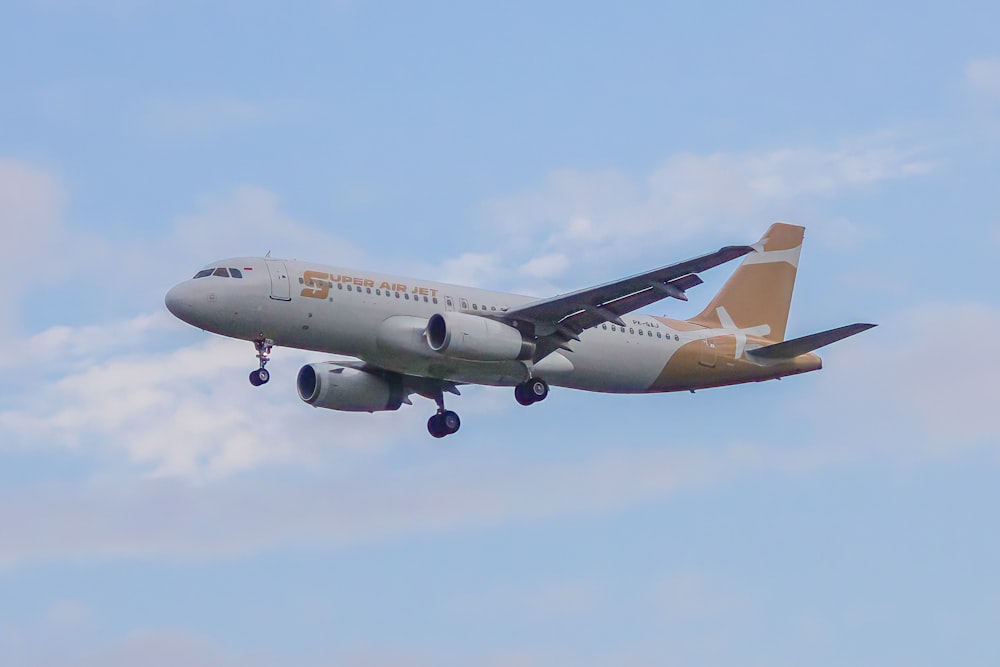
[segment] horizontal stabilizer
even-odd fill
[[[870,329],[878,325],[863,323],[856,323],[782,342],[755,349],[747,353],[749,357],[765,360],[777,360],[790,359]]]

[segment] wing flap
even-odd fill
[[[692,274],[666,283],[657,283],[645,290],[627,295],[598,307],[588,306],[564,318],[559,323],[557,330],[561,331],[565,327],[577,334],[588,328],[607,322],[622,326],[626,325],[619,317],[671,296],[686,301],[685,290],[703,282],[698,276]]]

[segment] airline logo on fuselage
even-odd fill
[[[430,296],[437,296],[438,289],[419,286],[410,287],[405,284],[382,281],[377,284],[375,280],[363,277],[314,271],[305,271],[300,280],[305,287],[300,294],[304,297],[320,299],[326,299],[333,284],[336,283],[349,284],[359,288],[372,288],[384,290],[391,292],[408,292],[415,295]]]

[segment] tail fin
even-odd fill
[[[749,254],[703,312],[689,321],[709,328],[746,328],[766,325],[769,330],[765,338],[783,342],[804,232],[804,227],[775,222],[754,247],[756,252]]]

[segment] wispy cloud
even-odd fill
[[[766,216],[774,210],[793,206],[797,201],[810,198],[826,198],[875,185],[884,181],[922,174],[931,169],[931,164],[917,153],[884,146],[831,150],[812,148],[781,149],[757,154],[681,154],[669,157],[662,165],[638,180],[617,172],[585,172],[569,170],[553,173],[541,188],[491,203],[492,215],[508,229],[545,233],[547,245],[607,249],[635,243],[638,238],[659,245],[671,244],[706,231],[756,234],[770,219]]]
[[[1000,329],[1000,308],[973,302],[929,302],[887,316],[879,328],[852,342],[850,349],[834,347],[828,351],[828,367],[817,402],[836,405],[838,414],[852,414],[851,426],[841,425],[837,429],[854,428],[858,436],[897,444],[904,456],[955,454],[968,447],[1000,442],[1000,415],[994,408],[1000,365],[1000,359],[983,350],[983,333]]]
[[[877,141],[864,141],[841,148],[798,147],[751,153],[678,154],[667,157],[660,166],[640,177],[613,170],[596,171],[562,170],[551,173],[540,187],[487,203],[485,216],[494,235],[500,237],[497,249],[483,265],[492,273],[521,275],[529,281],[555,281],[571,264],[561,258],[572,257],[574,263],[600,265],[654,252],[664,254],[697,235],[725,236],[732,242],[751,242],[774,220],[806,223],[822,239],[824,224],[837,229],[825,236],[843,238],[846,229],[854,239],[864,236],[857,226],[839,215],[824,219],[795,220],[818,201],[872,189],[883,182],[923,175],[934,167],[918,150],[902,149]],[[524,248],[535,248],[535,255],[525,260]]]
[[[183,253],[184,258],[192,258],[196,255],[203,261],[244,252],[252,255],[261,256],[271,249],[276,257],[311,259],[326,257],[351,257],[354,262],[364,262],[366,257],[363,251],[336,234],[306,223],[296,218],[285,209],[279,196],[275,192],[256,185],[243,184],[221,193],[202,196],[197,202],[194,210],[175,219],[167,242]]]
[[[610,510],[757,471],[782,474],[801,474],[850,460],[840,451],[735,444],[696,451],[676,448],[614,449],[577,461],[532,465],[529,469],[517,461],[480,463],[451,460],[439,464],[392,470],[382,467],[305,479],[300,476],[285,479],[237,478],[203,485],[175,478],[103,480],[76,486],[20,488],[0,490],[0,564],[7,566],[56,559],[152,558],[209,559],[239,555],[278,545],[309,545],[332,548],[374,540],[504,522]],[[14,509],[32,507],[31,513]]]
[[[417,414],[397,419],[363,419],[364,415],[340,415],[336,443],[328,444],[321,418],[299,402],[290,383],[276,384],[251,393],[245,375],[255,364],[251,345],[218,337],[206,338],[195,344],[152,351],[153,340],[163,339],[183,326],[167,316],[142,316],[134,320],[81,328],[79,337],[69,327],[58,327],[28,339],[19,358],[5,363],[23,373],[29,367],[32,375],[20,383],[18,396],[8,396],[0,416],[0,427],[5,447],[26,447],[76,450],[85,446],[97,456],[120,457],[141,469],[161,475],[178,475],[201,478],[222,476],[268,464],[309,461],[321,449],[376,449],[380,444],[403,437],[403,429],[416,430]],[[284,349],[271,364],[285,378],[294,377],[296,365],[318,356]]]
[[[205,98],[171,99],[167,98],[150,101],[139,118],[140,126],[152,135],[167,138],[202,137],[270,125],[290,119],[303,112],[304,108],[301,103],[287,100],[275,101],[253,101],[230,95],[219,95]]]
[[[19,299],[34,287],[62,279],[84,264],[86,255],[100,243],[67,227],[65,223],[66,192],[57,174],[52,169],[22,160],[0,158],[0,226],[6,257],[0,264],[0,280],[4,285],[4,298],[0,304],[0,335],[9,336],[16,327],[17,320],[16,313]]]
[[[967,85],[972,91],[992,97],[1000,97],[1000,57],[974,59],[966,64],[965,79]]]

